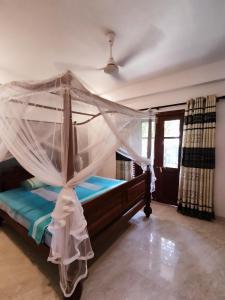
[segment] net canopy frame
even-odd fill
[[[151,171],[151,190],[153,191],[155,178],[150,156],[151,152],[151,123],[154,119],[154,115],[149,111],[137,111],[114,102],[104,99],[89,92],[79,81],[70,70],[65,73],[43,81],[13,82],[0,86],[0,162],[12,155],[31,175],[48,184],[62,187],[52,214],[52,220],[48,228],[52,235],[51,245],[48,260],[53,263],[58,264],[60,276],[60,285],[65,297],[71,297],[79,281],[87,276],[87,261],[94,256],[87,229],[87,223],[84,216],[82,207],[73,188],[101,168],[104,163],[117,151],[133,160],[145,170]],[[146,151],[146,156],[143,156],[141,144],[141,130],[142,122],[148,122],[148,145]]]

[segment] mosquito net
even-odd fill
[[[117,151],[131,158],[144,169],[150,163],[150,148],[143,149],[141,130],[143,121],[151,125],[153,117],[150,112],[144,112],[136,111],[94,95],[87,91],[70,71],[65,74],[42,82],[13,82],[0,87],[0,159],[4,160],[10,154],[28,171],[42,181],[51,185],[63,187],[58,197],[49,229],[52,234],[52,241],[48,260],[59,265],[60,275],[60,285],[65,296],[71,296],[78,282],[87,275],[87,260],[94,257],[87,230],[87,224],[83,214],[83,209],[73,189],[77,184],[106,164],[108,159]],[[147,140],[151,140],[150,135],[151,130],[148,130]],[[152,181],[154,181],[154,174],[152,173]],[[67,175],[70,168],[70,176]]]

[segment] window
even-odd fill
[[[179,149],[180,129],[180,120],[167,120],[169,121],[164,121],[164,144],[163,142],[164,147],[163,166],[169,168],[178,168],[178,161]]]
[[[148,132],[149,122],[147,121],[143,121],[142,124],[142,129],[141,127],[142,133],[142,155],[143,157],[147,157],[147,153],[148,139]],[[151,161],[153,164],[154,150],[154,142],[155,126],[155,122],[152,122],[151,142]]]
[[[148,134],[148,124],[149,126],[148,122],[144,121],[146,122],[142,122],[142,129],[141,127],[142,133],[142,155],[143,157],[147,157],[147,150]]]

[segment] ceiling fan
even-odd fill
[[[100,68],[93,67],[85,65],[80,65],[71,63],[59,62],[55,62],[55,66],[62,71],[70,70],[79,71],[105,71],[103,72],[110,75],[116,79],[121,80],[125,79],[121,76],[120,71],[121,67],[127,66],[132,60],[142,52],[146,51],[146,49],[153,48],[159,43],[163,36],[161,31],[152,25],[151,26],[146,33],[145,31],[141,36],[141,38],[138,43],[134,44],[134,46],[128,48],[125,54],[116,61],[115,60],[112,53],[112,50],[116,35],[113,31],[109,30],[106,33],[107,40],[109,45],[109,58],[107,63],[104,67]]]
[[[115,33],[113,31],[109,31],[108,33],[107,31],[107,35],[109,46],[109,57],[108,62],[106,66],[102,68],[105,73],[110,74],[118,73],[119,71],[119,66],[115,61],[112,54],[112,49],[115,37]]]
[[[89,66],[73,64],[70,63],[70,64],[62,62],[56,62],[55,64],[57,68],[62,70],[64,71],[71,68],[78,71],[102,71],[102,69],[105,73],[110,75],[117,79],[121,79],[121,77],[119,74],[119,66],[121,66],[123,65],[118,63],[113,59],[112,48],[114,43],[115,37],[115,33],[112,31],[107,31],[106,33],[108,44],[109,42],[109,58],[107,63],[105,67],[99,68],[97,68]]]

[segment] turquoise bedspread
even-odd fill
[[[51,215],[50,215],[54,208],[55,202],[46,200],[46,199],[25,189],[24,187],[20,187],[15,189],[0,193],[0,207],[3,208],[3,203],[5,207],[10,209],[12,218],[14,215],[16,220],[17,215],[29,224],[28,232],[30,236],[32,236],[38,244],[43,240],[43,236],[47,227],[51,221]],[[125,182],[126,181],[105,178],[96,176],[92,176],[85,180],[86,181],[75,188],[79,201],[83,203],[90,201],[97,196]],[[58,194],[62,188],[60,187],[48,186],[44,189],[54,192]]]

